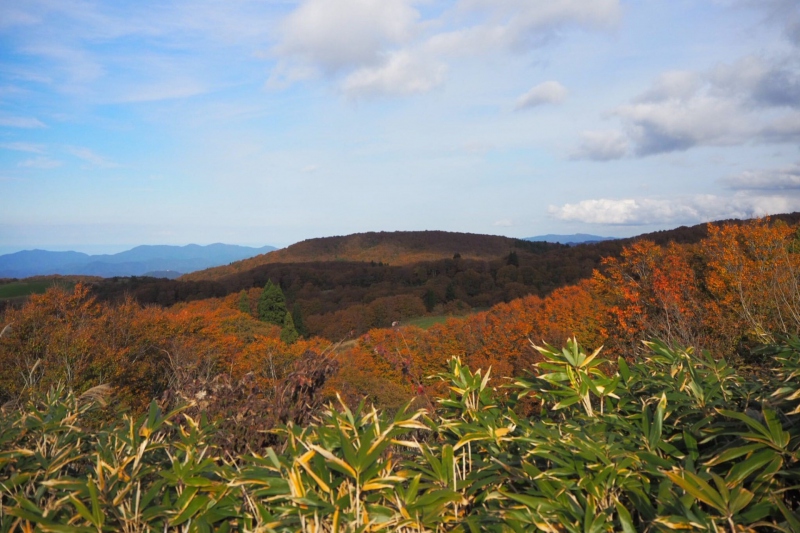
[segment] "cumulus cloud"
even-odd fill
[[[757,217],[800,209],[800,199],[776,195],[754,196],[747,193],[728,197],[709,195],[701,195],[683,198],[669,199],[591,199],[561,206],[550,206],[548,211],[551,216],[560,220],[593,224],[619,225],[682,224],[692,224],[715,220],[738,218],[739,219]]]
[[[301,62],[321,68],[324,72],[335,72],[344,69],[379,63],[382,53],[392,47],[406,42],[413,36],[419,15],[408,0],[306,0],[284,20],[282,40],[274,50],[280,56],[293,58]]]
[[[752,124],[743,116],[735,102],[728,100],[698,95],[688,99],[668,99],[656,102],[644,102],[621,106],[615,113],[622,118],[629,136],[635,145],[635,153],[640,156],[677,151],[683,151],[701,144],[722,145],[738,144],[745,141],[751,134]]]
[[[662,74],[651,87],[627,104],[619,107],[612,113],[621,120],[636,155],[641,156],[686,150],[699,146],[726,146],[750,143],[776,143],[795,142],[800,136],[800,62],[793,60],[767,59],[756,57],[747,57],[733,63],[719,66],[704,72],[673,71]]]
[[[746,104],[768,107],[800,107],[800,71],[796,60],[770,61],[750,55],[730,65],[720,65],[707,74],[711,88],[711,92],[724,96],[744,99]]]
[[[797,112],[781,116],[771,121],[762,127],[758,132],[758,137],[762,142],[771,143],[795,143],[800,142],[800,112]]]
[[[556,2],[521,0],[462,0],[457,7],[459,11],[472,13],[476,12],[485,17],[483,26],[494,29],[489,35],[494,35],[493,41],[517,49],[530,49],[548,41],[561,28],[572,25],[596,29],[606,29],[612,27],[620,20],[621,8],[618,0],[563,0]]]
[[[796,0],[739,0],[739,2],[762,11],[765,15],[765,21],[768,25],[782,27],[784,34],[790,42],[800,47],[800,7]]]
[[[366,67],[355,71],[346,78],[342,85],[343,91],[350,97],[366,97],[382,95],[405,95],[429,91],[443,82],[446,71],[446,66],[437,63],[421,60],[406,52],[399,52],[388,57],[385,63],[376,67]]]
[[[571,154],[571,159],[580,160],[608,161],[622,158],[628,153],[629,145],[627,138],[620,131],[586,131],[582,133],[582,138],[580,146]]]
[[[9,127],[29,129],[42,128],[46,127],[44,123],[35,118],[27,117],[11,117],[7,116],[5,117],[0,117],[0,127]]]
[[[565,0],[558,2],[532,2],[528,0],[460,0],[451,8],[427,18],[416,8],[417,0],[305,0],[283,21],[281,41],[271,49],[278,61],[268,80],[268,87],[282,88],[321,73],[335,79],[343,79],[342,88],[349,97],[380,94],[403,95],[428,91],[444,81],[448,62],[455,57],[472,57],[477,54],[504,53],[510,51],[523,52],[542,45],[564,28],[606,29],[616,24],[620,16],[620,0]],[[563,100],[565,89],[551,83],[530,96],[530,104],[521,101],[522,107]]]
[[[734,190],[754,190],[783,191],[800,190],[800,162],[791,166],[775,169],[765,169],[745,171],[735,176],[731,176],[720,181],[727,187]]]
[[[657,77],[650,88],[633,100],[636,103],[647,103],[658,102],[671,99],[686,99],[691,97],[703,85],[702,77],[697,73],[689,71],[669,71],[663,73]]]
[[[515,107],[516,110],[520,110],[534,107],[546,104],[557,104],[563,102],[567,95],[567,90],[563,85],[556,81],[546,81],[535,86],[517,100]]]

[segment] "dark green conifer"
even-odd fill
[[[258,306],[258,318],[262,321],[281,326],[283,325],[285,316],[287,312],[285,297],[279,285],[273,284],[271,280],[268,280],[259,299]]]
[[[452,281],[447,285],[445,293],[445,300],[448,302],[456,299],[455,285]]]
[[[433,311],[434,308],[438,302],[438,298],[433,290],[432,291],[429,287],[426,291],[423,297],[423,301],[427,311],[429,312]]]
[[[308,336],[308,332],[303,320],[302,310],[298,302],[295,302],[293,306],[292,313],[292,319],[296,330],[300,336],[304,338]]]
[[[519,266],[519,259],[517,254],[516,251],[511,251],[507,259],[507,265],[515,266]]]
[[[296,329],[292,318],[292,314],[286,311],[284,318],[283,325],[280,336],[280,340],[287,344],[292,344],[300,337]]]

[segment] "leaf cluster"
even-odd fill
[[[769,349],[772,372],[745,376],[720,358],[656,341],[648,342],[646,358],[631,364],[620,358],[614,367],[597,352],[586,353],[574,339],[561,350],[545,345],[536,348],[544,358],[526,377],[516,379],[497,392],[488,372],[473,372],[454,357],[448,371],[436,376],[450,388],[435,410],[401,411],[392,416],[367,407],[328,406],[313,422],[300,426],[290,422],[275,431],[282,445],[245,456],[230,456],[213,443],[217,426],[192,413],[190,404],[165,413],[155,404],[140,418],[121,415],[115,422],[94,430],[89,421],[101,395],[77,396],[59,387],[0,418],[0,531],[545,531],[549,532],[662,531],[800,531],[800,379],[800,339],[788,339]]]

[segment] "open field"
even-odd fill
[[[436,324],[441,324],[446,322],[450,318],[464,318],[462,317],[455,317],[451,315],[438,315],[436,316],[424,316],[411,319],[401,322],[401,325],[408,326],[416,326],[426,330]]]
[[[0,285],[0,299],[7,299],[23,297],[33,294],[41,294],[55,285],[60,285],[69,288],[73,287],[74,283],[68,281],[49,279],[38,279],[40,280],[22,281],[16,281],[6,284]]]

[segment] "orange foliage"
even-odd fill
[[[724,333],[734,343],[744,332],[759,338],[771,339],[774,333],[798,333],[800,329],[800,250],[798,232],[780,221],[770,225],[767,218],[740,225],[728,225],[720,227],[709,227],[709,237],[704,244],[708,258],[708,272],[706,284],[712,297],[709,303],[709,320],[713,328]]]
[[[121,400],[139,410],[169,387],[223,373],[238,381],[247,375],[256,380],[259,390],[271,391],[305,352],[326,353],[338,359],[340,371],[326,386],[327,396],[339,392],[351,403],[365,397],[386,407],[398,407],[412,397],[426,405],[430,396],[446,392],[424,378],[446,370],[448,358],[456,355],[472,368],[490,368],[496,377],[522,375],[538,357],[528,340],[560,345],[573,335],[589,348],[607,344],[606,353],[635,356],[644,340],[655,336],[668,342],[713,349],[729,355],[748,334],[768,338],[771,334],[800,332],[800,244],[794,229],[762,220],[739,225],[709,226],[709,237],[698,245],[658,245],[645,239],[626,247],[618,259],[606,259],[591,280],[555,290],[547,297],[528,296],[424,330],[415,327],[377,328],[332,350],[329,341],[317,338],[286,345],[279,339],[280,329],[239,311],[239,295],[181,304],[167,310],[153,307],[143,308],[129,300],[116,305],[96,303],[80,283],[73,292],[56,288],[32,299],[20,309],[6,311],[3,324],[13,322],[10,332],[0,340],[0,401],[14,399],[32,388],[44,389],[62,380],[79,391],[107,381],[117,386]],[[351,329],[382,326],[402,318],[425,314],[422,299],[412,295],[386,296],[337,314],[331,335],[343,339]],[[254,289],[248,296],[253,303],[260,289]],[[502,276],[514,276],[513,269],[505,269]]]
[[[606,340],[607,335],[602,325],[605,314],[607,313],[606,304],[593,289],[593,285],[588,279],[576,285],[561,288],[554,291],[544,300],[536,320],[539,336],[532,340],[546,342],[554,346],[563,346],[570,337],[577,337],[584,346],[594,348],[601,346]]]
[[[287,347],[278,339],[279,328],[259,322],[250,316],[233,309],[220,300],[207,300],[188,303],[166,310],[156,307],[143,308],[130,299],[116,305],[98,303],[89,296],[86,285],[78,284],[73,291],[55,287],[42,295],[34,295],[22,308],[7,310],[2,322],[12,326],[0,340],[0,365],[7,370],[0,375],[0,401],[14,400],[32,390],[46,390],[60,381],[80,392],[103,382],[115,386],[117,400],[139,411],[169,388],[197,378],[209,378],[224,372],[238,378],[249,372],[264,374],[265,359],[268,355],[286,363],[309,349],[318,350],[324,341],[302,342]]]
[[[699,285],[691,263],[692,257],[690,248],[671,243],[666,247],[658,246],[649,241],[641,240],[624,249],[620,259],[610,258],[603,261],[604,271],[596,271],[592,279],[592,286],[597,298],[605,303],[604,332],[612,349],[622,352],[631,351],[635,354],[641,347],[641,340],[656,338],[686,346],[703,345],[705,340],[701,334],[703,310]]]

